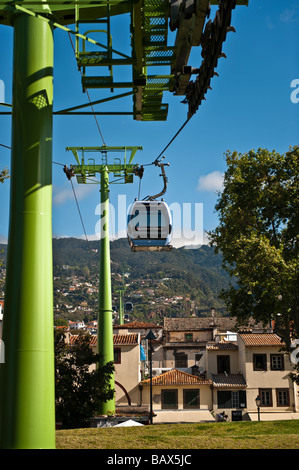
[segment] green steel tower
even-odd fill
[[[106,166],[101,172],[101,201],[102,215],[100,247],[100,269],[99,292],[99,306],[98,323],[97,346],[97,351],[100,355],[100,365],[104,365],[110,361],[114,362],[113,333],[112,310],[111,272],[110,265],[110,250],[109,227],[109,176],[108,169]],[[105,415],[109,412],[115,413],[115,397],[107,402],[101,402],[99,405],[99,414]],[[114,389],[114,374],[110,381],[111,388]]]
[[[119,184],[133,183],[133,176],[138,174],[138,165],[132,163],[135,155],[138,150],[142,150],[142,147],[111,147],[103,146],[101,147],[68,147],[67,150],[71,150],[78,164],[70,166],[69,175],[76,176],[78,184],[94,184],[93,177],[98,173],[100,174],[101,210],[100,230],[98,235],[100,238],[100,258],[99,281],[99,303],[98,318],[97,351],[100,356],[99,366],[104,365],[114,360],[113,333],[112,306],[111,272],[110,265],[109,210],[109,174],[112,173],[115,178],[114,183]],[[115,398],[107,402],[101,402],[99,405],[98,414],[105,415],[115,412]],[[108,158],[110,153],[116,153],[118,156],[109,164]],[[114,373],[110,380],[110,388],[115,389]],[[85,162],[85,154],[94,156],[94,158],[90,158]],[[118,155],[123,153],[125,155],[122,162]],[[129,161],[126,160],[129,154]],[[81,153],[81,159],[78,157]]]
[[[52,213],[52,139],[53,71],[53,39],[52,28],[50,24],[23,13],[18,13],[12,18],[14,29],[14,63],[12,129],[11,186],[10,220],[5,303],[5,318],[3,324],[3,339],[5,346],[5,363],[1,364],[0,427],[0,448],[55,448],[54,346],[53,338]]]

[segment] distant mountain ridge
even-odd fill
[[[166,297],[182,296],[196,302],[199,311],[206,311],[214,307],[224,312],[224,303],[218,298],[222,289],[228,289],[230,278],[223,268],[221,255],[215,253],[213,248],[205,245],[195,249],[178,248],[168,252],[149,253],[145,252],[133,253],[126,239],[119,239],[111,242],[110,246],[111,256],[111,270],[114,276],[128,274],[133,290],[138,288],[138,282],[142,279],[147,279],[152,285],[156,285],[158,281],[163,282],[160,288],[156,288],[157,295],[161,294]],[[80,272],[84,268],[88,268],[91,276],[97,278],[99,271],[99,261],[100,241],[91,241],[75,238],[53,238],[53,259],[54,275],[70,275],[71,271],[62,269],[68,267],[72,268],[76,267],[76,272]],[[4,252],[1,256],[5,264],[6,245],[0,245],[0,249],[4,247]]]

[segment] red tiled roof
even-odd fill
[[[152,385],[164,385],[162,386],[171,385],[210,385],[212,381],[208,380],[204,380],[201,378],[176,369],[173,369],[162,374],[158,376],[152,377]],[[146,385],[150,385],[150,378],[141,382],[141,384]]]
[[[281,339],[277,334],[271,333],[263,333],[259,334],[257,333],[253,333],[251,334],[241,334],[239,335],[243,342],[244,342],[245,346],[254,346],[263,347],[278,346],[282,347],[284,344]]]
[[[126,334],[124,335],[113,335],[113,344],[116,345],[134,345],[138,344],[138,334]],[[97,335],[90,335],[90,345],[92,346],[96,346],[97,344]],[[77,339],[77,335],[70,335],[69,343],[70,345],[74,344]]]
[[[223,341],[219,341],[221,342],[209,343],[207,344],[206,349],[209,350],[238,350],[238,346],[236,344],[228,342]]]
[[[130,334],[124,335],[116,334],[118,335],[113,335],[113,341],[114,345],[129,345],[138,344],[138,334]]]
[[[240,387],[243,388],[247,386],[244,378],[242,374],[212,374],[212,378],[213,384],[216,387],[232,387],[236,388]]]
[[[160,325],[150,323],[141,321],[135,321],[126,324],[120,325],[114,325],[114,329],[139,329],[158,328],[162,328],[162,326]]]
[[[174,318],[170,317],[164,317],[164,331],[174,331],[199,330],[212,329],[218,326],[218,330],[227,331],[237,331],[241,329],[248,328],[255,328],[257,327],[262,328],[264,324],[260,323],[256,324],[253,319],[248,320],[248,322],[242,325],[237,323],[237,317],[208,317],[178,317]]]

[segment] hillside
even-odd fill
[[[158,320],[165,315],[172,316],[209,313],[212,307],[216,308],[219,313],[225,314],[225,308],[218,296],[222,289],[226,289],[229,284],[229,276],[222,268],[222,259],[220,255],[216,255],[211,247],[205,245],[197,249],[189,249],[179,248],[170,252],[154,253],[132,253],[126,239],[122,239],[111,242],[111,261],[113,300],[117,309],[118,303],[118,289],[125,285],[125,299],[134,302],[134,318],[143,319],[151,318]],[[54,305],[59,305],[56,314],[60,313],[63,317],[73,312],[70,307],[63,308],[63,304],[75,307],[85,302],[89,307],[85,312],[89,320],[96,315],[99,273],[99,241],[92,241],[88,243],[84,240],[72,238],[53,239],[54,293]],[[5,265],[6,246],[1,247],[5,249],[2,257]],[[78,287],[78,279],[86,281]]]

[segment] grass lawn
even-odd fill
[[[256,422],[193,423],[185,423],[161,425],[149,425],[141,427],[117,428],[94,428],[70,430],[56,430],[56,449],[63,449],[193,449],[299,449],[299,420],[284,420],[286,421]]]

